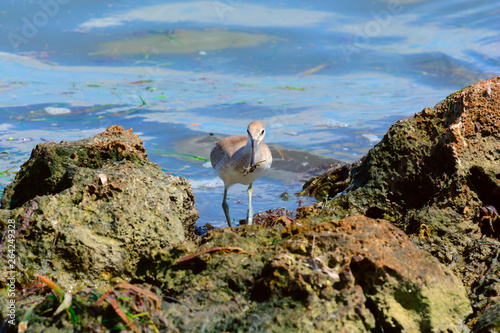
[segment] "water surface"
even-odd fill
[[[254,211],[260,211],[279,207],[296,208],[299,202],[293,195],[285,202],[280,194],[299,192],[303,180],[335,159],[349,162],[357,160],[379,141],[392,123],[435,104],[457,89],[500,74],[500,9],[492,1],[359,1],[348,3],[325,1],[290,1],[270,4],[263,1],[199,1],[185,2],[163,1],[96,1],[56,0],[26,1],[3,1],[0,8],[0,188],[5,187],[36,144],[47,141],[74,140],[94,135],[115,124],[132,128],[143,140],[149,156],[167,172],[187,178],[192,182],[200,215],[199,224],[225,225],[221,207],[222,184],[207,161],[214,141],[224,136],[244,134],[249,122],[258,118],[267,125],[266,142],[275,150],[273,171],[254,185]],[[240,220],[246,213],[246,186],[234,186],[229,193],[232,216]]]

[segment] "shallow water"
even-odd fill
[[[285,202],[280,194],[299,192],[302,181],[335,159],[349,162],[357,160],[379,141],[393,122],[433,105],[451,93],[479,80],[500,75],[500,11],[493,1],[360,1],[349,3],[290,1],[272,4],[262,1],[201,1],[189,2],[155,1],[93,1],[59,0],[19,1],[2,1],[0,12],[0,187],[5,187],[36,144],[46,141],[74,140],[94,135],[115,124],[130,127],[143,139],[149,156],[167,172],[187,178],[192,182],[200,215],[199,224],[226,225],[221,207],[222,183],[207,162],[213,141],[226,135],[244,134],[247,124],[254,119],[262,120],[267,126],[266,142],[275,149],[273,171],[254,184],[254,212],[280,207],[295,209],[300,200],[292,195]],[[246,210],[246,186],[234,186],[229,191],[231,215],[236,219],[244,218]]]

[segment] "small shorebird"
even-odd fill
[[[238,183],[250,186],[247,188],[248,197],[248,201],[247,224],[252,225],[253,213],[251,200],[252,196],[252,185],[255,180],[261,176],[271,167],[272,161],[272,155],[268,147],[263,141],[265,134],[265,128],[263,123],[259,121],[253,121],[248,126],[247,131],[248,135],[234,136],[227,137],[217,142],[210,155],[211,162],[212,166],[224,183],[224,193],[222,205],[228,224],[231,228],[231,223],[229,211],[229,207],[226,200],[227,196],[227,191],[232,185]]]

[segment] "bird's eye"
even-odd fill
[[[262,136],[265,132],[265,130],[262,130],[261,134]]]

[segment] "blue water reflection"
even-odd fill
[[[36,144],[48,140],[73,140],[93,135],[114,124],[130,127],[144,139],[150,158],[168,172],[186,177],[193,182],[201,223],[224,225],[224,217],[218,203],[222,195],[222,184],[206,163],[213,140],[222,135],[243,134],[248,123],[256,118],[262,120],[268,128],[267,142],[283,152],[293,152],[286,167],[276,164],[275,172],[260,180],[254,191],[256,209],[263,210],[280,207],[295,208],[299,203],[293,198],[286,202],[280,199],[281,192],[299,192],[301,180],[306,177],[305,168],[313,168],[334,158],[346,161],[358,160],[382,137],[393,122],[433,105],[454,91],[482,79],[500,75],[500,14],[494,1],[382,1],[333,2],[329,1],[290,1],[279,3],[237,0],[180,2],[151,0],[143,1],[10,0],[0,3],[0,189],[5,186]],[[230,191],[231,202],[236,203],[234,217],[242,218],[246,209],[245,187],[236,187]],[[313,162],[307,153],[323,158]]]

